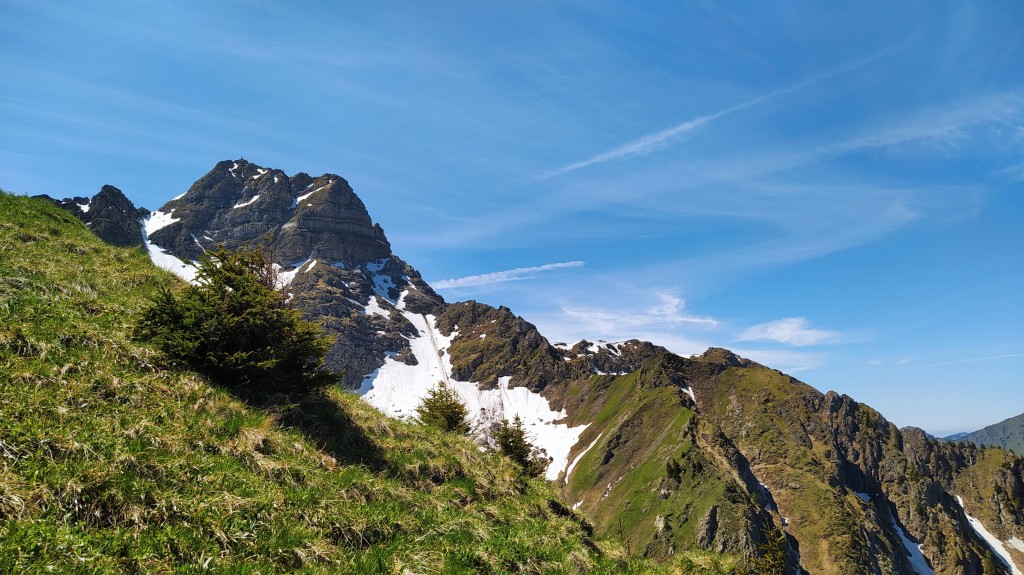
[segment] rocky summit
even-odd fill
[[[509,310],[472,302],[446,303],[412,268],[393,253],[385,235],[346,181],[337,175],[289,175],[242,160],[222,161],[180,196],[142,217],[129,206],[118,212],[144,218],[145,248],[154,262],[189,279],[189,263],[211,247],[263,246],[277,268],[277,284],[289,302],[338,338],[327,361],[370,404],[395,417],[409,418],[422,397],[441,380],[460,394],[479,428],[517,416],[548,459],[546,474],[565,498],[565,513],[584,513],[600,535],[622,541],[628,553],[664,560],[684,551],[699,550],[743,556],[757,573],[972,575],[1020,573],[1024,562],[1024,459],[1005,449],[939,441],[914,428],[898,429],[876,411],[846,396],[818,390],[787,375],[717,347],[692,358],[643,341],[550,343],[535,327]],[[102,193],[95,198],[66,200],[60,204],[83,219],[112,211]],[[92,223],[98,234],[110,226]]]
[[[78,197],[55,200],[46,196],[41,196],[53,201],[79,218],[99,237],[109,244],[125,247],[141,247],[145,245],[142,221],[149,213],[145,208],[138,208],[116,187],[105,184],[93,198]]]
[[[360,384],[364,376],[383,364],[387,353],[409,358],[408,346],[402,335],[412,329],[398,314],[367,313],[367,309],[393,310],[403,292],[410,292],[401,302],[410,309],[429,311],[444,303],[413,268],[395,256],[381,227],[373,223],[363,203],[344,179],[331,173],[314,178],[303,172],[292,176],[242,160],[220,162],[186,191],[150,215],[147,227],[150,252],[164,252],[183,260],[194,261],[206,250],[218,246],[234,249],[242,246],[263,247],[278,271],[278,286],[306,316],[320,323],[337,339],[327,364],[343,373],[347,384],[354,387]]]

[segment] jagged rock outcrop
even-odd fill
[[[389,244],[380,226],[373,223],[364,205],[344,179],[334,174],[327,174],[314,178],[303,172],[290,177],[280,170],[264,168],[241,159],[220,162],[208,173],[192,185],[186,193],[162,206],[159,211],[171,214],[174,222],[152,233],[149,240],[179,257],[195,260],[204,250],[219,244],[232,249],[245,245],[270,245],[274,261],[287,268],[312,259],[354,265],[377,262],[393,257]]]
[[[58,200],[48,198],[83,221],[96,235],[109,244],[124,247],[144,247],[143,227],[141,221],[149,214],[145,208],[138,208],[116,187],[105,184],[93,198],[77,197]]]

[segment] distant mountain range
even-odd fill
[[[974,432],[965,432],[952,435],[942,438],[951,441],[968,441],[981,446],[996,446],[1011,450],[1020,455],[1024,455],[1024,413],[1007,419]]]
[[[778,572],[826,574],[1017,574],[1024,561],[1024,459],[1001,450],[935,440],[917,428],[898,429],[875,410],[836,392],[823,393],[787,375],[715,347],[696,357],[682,357],[644,341],[550,343],[534,326],[508,309],[474,302],[446,303],[412,267],[393,253],[385,235],[345,180],[335,175],[286,174],[241,160],[221,161],[186,192],[138,220],[134,206],[123,206],[124,217],[98,218],[106,188],[96,198],[64,200],[58,203],[112,237],[137,234],[154,263],[190,280],[191,262],[213,246],[263,245],[278,270],[278,285],[295,307],[338,338],[328,361],[367,402],[394,417],[408,417],[425,392],[442,380],[459,392],[479,426],[518,415],[551,460],[546,473],[570,507],[586,515],[600,535],[623,540],[628,552],[658,559],[697,549],[764,559],[778,557]],[[1020,447],[1022,416],[990,428],[969,436],[970,441]]]

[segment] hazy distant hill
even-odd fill
[[[965,439],[979,445],[992,446],[997,446],[1012,450],[1019,454],[1024,455],[1024,414],[1020,414],[966,435]]]

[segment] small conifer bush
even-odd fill
[[[234,251],[219,248],[202,255],[195,281],[178,295],[168,289],[162,290],[140,319],[137,332],[141,339],[152,342],[170,358],[180,361],[227,387],[248,393],[260,394],[298,392],[337,383],[339,377],[324,366],[324,358],[332,342],[315,323],[302,319],[299,311],[289,308],[280,293],[273,289],[275,277],[268,258],[258,249],[241,249]]]
[[[533,477],[538,477],[544,473],[550,461],[541,450],[535,447],[528,439],[521,419],[517,414],[511,423],[507,420],[502,421],[493,432],[493,439],[498,449],[521,467],[526,475]]]
[[[469,412],[456,391],[441,380],[436,387],[430,389],[416,409],[417,416],[420,422],[440,429],[444,431],[465,434],[469,433],[471,426],[468,416]]]

